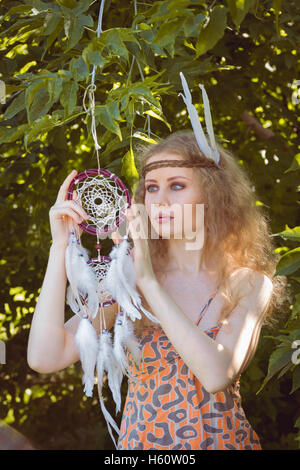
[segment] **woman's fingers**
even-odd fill
[[[58,193],[56,202],[62,202],[66,200],[67,199],[67,195],[68,189],[73,179],[77,174],[77,170],[73,170],[67,177],[61,185]]]
[[[66,207],[70,207],[83,219],[87,220],[89,217],[89,216],[86,212],[82,207],[82,206],[78,204],[75,201],[71,200],[67,200],[69,201],[65,201],[61,204],[57,204],[53,207],[56,208],[56,207],[60,209]]]
[[[118,245],[119,244],[121,243],[123,239],[121,235],[120,235],[118,231],[114,231],[116,232],[112,232],[112,237],[113,243]]]
[[[70,217],[72,219],[78,224],[83,222],[83,218],[75,211],[70,207],[52,207],[50,211],[53,213],[54,217],[58,219],[63,217],[66,216]]]

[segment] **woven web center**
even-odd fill
[[[89,225],[95,225],[99,230],[116,228],[116,220],[121,214],[127,205],[126,193],[112,178],[101,175],[97,175],[95,176],[90,176],[83,180],[77,183],[76,191],[80,202],[82,206],[88,213],[90,217],[89,221]]]

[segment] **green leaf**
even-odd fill
[[[274,350],[271,355],[269,361],[268,368],[268,372],[261,386],[257,392],[255,393],[258,394],[264,388],[267,383],[276,373],[287,365],[291,360],[292,350],[291,348],[287,349],[286,347],[282,348],[279,348]],[[292,363],[289,365],[292,366]]]
[[[176,38],[180,32],[182,23],[180,20],[173,20],[175,21],[170,21],[162,24],[159,29],[155,37],[154,36],[153,44],[157,44],[161,47],[163,47],[171,43],[174,43]]]
[[[202,14],[195,15],[191,16],[190,16],[185,19],[183,23],[183,27],[184,33],[187,38],[195,37],[196,36],[197,37],[199,32],[200,26],[200,24],[204,21],[206,17]]]
[[[64,82],[62,86],[62,91],[60,97],[60,102],[63,107],[65,111],[65,118],[66,118],[71,115],[76,106],[77,100],[78,83],[76,81],[72,80],[70,81]]]
[[[93,21],[91,17],[86,15],[80,15],[79,17],[75,16],[70,16],[66,18],[64,23],[65,33],[68,39],[67,46],[67,51],[73,48],[80,40],[84,32],[85,26],[92,27],[93,25]]]
[[[196,44],[196,58],[204,54],[209,50],[213,48],[223,36],[227,23],[226,21],[228,9],[222,6],[217,5],[213,8],[208,25],[204,29],[203,26]]]
[[[294,158],[291,165],[288,169],[283,172],[286,173],[287,173],[291,171],[296,171],[300,169],[300,153],[297,153],[294,157]]]
[[[85,80],[88,76],[89,71],[88,70],[87,66],[83,58],[79,57],[80,58],[72,58],[70,62],[69,69],[72,74],[74,80],[77,82]]]
[[[37,120],[30,126],[29,130],[30,131],[25,134],[24,140],[24,144],[27,151],[28,150],[28,146],[38,135],[43,134],[47,132],[53,128],[56,124],[55,120],[50,116],[48,115],[46,116],[41,117],[43,118]]]
[[[27,123],[14,128],[6,128],[0,127],[0,144],[5,143],[9,143],[14,142],[22,136],[23,136],[25,131],[30,127]]]
[[[282,275],[287,276],[292,273],[296,271],[300,268],[300,247],[297,247],[296,249],[290,250],[281,257],[277,265],[276,270],[275,276],[278,275]]]
[[[29,86],[26,90],[25,97],[25,104],[27,112],[27,115],[29,116],[29,113],[30,107],[35,96],[39,89],[42,89],[40,88],[44,87],[44,80],[41,80],[40,78],[36,81],[35,81],[31,84]],[[29,121],[29,117],[28,117],[28,121]]]
[[[123,58],[128,62],[129,58],[128,50],[127,49],[121,37],[120,32],[117,28],[116,28],[109,31],[106,36],[106,46],[110,47],[110,48],[114,55],[117,55]]]
[[[300,241],[300,226],[295,227],[290,229],[288,225],[285,225],[285,229],[284,231],[273,234],[271,235],[274,236],[280,236],[284,239],[288,239],[296,241]]]
[[[172,130],[171,126],[167,121],[165,117],[163,115],[161,116],[156,113],[152,110],[148,110],[144,112],[144,113],[149,115],[154,118],[159,120],[165,123],[168,128],[169,128],[170,132],[172,132]]]
[[[97,105],[95,108],[95,115],[103,126],[115,134],[119,137],[120,141],[122,141],[122,136],[120,128],[118,124],[114,119],[112,109],[113,109],[113,105],[114,104],[110,103],[107,105],[101,105],[103,106]]]
[[[139,131],[136,131],[132,136],[147,142],[150,143],[156,144],[157,142],[146,134],[143,133]]]
[[[43,87],[39,88],[34,96],[33,101],[30,107],[28,114],[28,122],[31,123],[38,119],[47,114],[52,104],[49,98],[48,90]]]
[[[279,16],[281,5],[281,0],[273,0],[273,1],[272,5],[275,11],[275,15],[276,29],[277,34],[279,37],[279,26],[278,22]]]
[[[13,101],[6,110],[4,114],[4,119],[10,119],[13,117],[22,110],[25,109],[25,91],[22,91],[15,97]]]
[[[294,370],[293,373],[292,386],[292,390],[291,388],[290,394],[294,393],[294,392],[300,388],[300,365],[297,365]]]
[[[46,19],[44,25],[45,28],[44,33],[47,37],[46,46],[45,48],[41,59],[43,60],[44,57],[48,49],[49,49],[64,27],[64,22],[61,14],[57,13],[49,13],[46,15]]]
[[[58,101],[59,98],[62,91],[63,78],[59,76],[57,76],[53,79],[48,80],[47,84],[48,88],[49,99],[51,102],[55,102]]]
[[[122,161],[122,165],[121,176],[124,176],[129,183],[131,185],[135,183],[139,178],[139,176],[138,172],[136,168],[133,150],[132,149],[130,145],[130,148],[127,153],[123,156]]]
[[[244,19],[246,15],[253,6],[255,2],[255,0],[227,0],[227,4],[229,8],[232,19],[238,29],[240,25]]]

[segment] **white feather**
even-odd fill
[[[106,276],[103,281],[104,286],[106,291],[110,293],[114,300],[123,308],[133,321],[137,318],[140,319],[141,315],[139,311],[133,306],[131,301],[130,296],[126,290],[120,278],[117,268],[117,260],[113,251],[118,248],[114,247],[110,255],[112,259],[108,270]]]
[[[66,248],[65,256],[65,260],[66,274],[70,285],[70,289],[73,293],[73,297],[76,301],[83,317],[85,311],[82,302],[80,298],[76,279],[76,275],[73,268],[73,261],[75,256],[75,247],[77,243],[77,239],[76,238],[73,230],[70,230],[68,244]]]
[[[135,336],[132,322],[127,318],[125,314],[121,311],[118,315],[115,325],[114,332],[115,332],[114,339],[114,345],[115,355],[125,368],[128,369],[128,362],[123,347],[124,345],[131,352],[133,359],[137,366],[139,366],[141,362],[142,357],[141,352],[138,341]]]
[[[83,371],[84,373],[82,381],[84,385],[84,392],[88,397],[92,397],[94,384],[95,380],[95,375],[94,375],[97,358],[98,348],[98,341],[97,334],[89,319],[83,318],[80,322],[77,331],[75,335],[75,344],[77,348],[79,353]]]
[[[210,145],[212,152],[213,157],[216,162],[219,163],[220,155],[216,145],[215,137],[213,129],[212,119],[210,109],[209,100],[205,88],[203,84],[198,84],[201,89],[202,93],[202,97],[204,105],[205,122],[210,141]]]
[[[107,330],[103,330],[99,340],[99,347],[97,359],[98,392],[101,409],[107,424],[108,430],[116,449],[117,445],[113,436],[111,427],[116,431],[119,437],[120,432],[118,427],[114,420],[105,407],[102,395],[103,379],[106,370],[108,374],[108,382],[113,395],[114,400],[116,403],[116,412],[120,411],[121,403],[121,394],[120,390],[122,378],[122,373],[114,357],[111,341],[111,335]]]
[[[124,339],[126,335],[126,331],[124,333],[123,320],[120,314],[124,312],[120,312],[117,317],[114,327],[114,353],[117,360],[122,370],[123,374],[126,374],[127,370],[128,370],[129,366],[126,354],[123,348],[123,344],[126,343]]]
[[[66,298],[71,309],[75,314],[80,316],[80,308],[76,299],[74,295],[74,293],[70,285],[69,285],[67,289]]]
[[[132,258],[131,258],[129,250],[130,246],[126,236],[123,240],[119,245],[118,251],[116,256],[118,276],[131,299],[135,307],[143,312],[152,322],[156,323],[160,323],[158,319],[142,306],[141,298],[136,289],[136,275]]]
[[[111,427],[113,427],[119,437],[120,435],[120,431],[116,423],[113,419],[112,417],[107,410],[104,404],[104,401],[101,395],[99,393],[99,400],[102,412],[107,424],[108,430],[112,440],[114,444],[116,449],[117,449],[117,445],[113,435],[112,432]]]
[[[113,398],[116,404],[116,413],[120,412],[121,406],[121,392],[120,390],[123,376],[121,368],[116,359],[114,353],[111,337],[111,333],[105,329],[100,336],[99,341],[99,349],[97,359],[97,370],[98,380],[102,388],[103,382],[103,375],[106,370],[108,377],[108,384],[113,396]]]
[[[73,290],[74,298],[78,304],[83,316],[85,313],[84,305],[80,298],[79,293],[83,298],[87,297],[88,305],[88,310],[90,318],[95,318],[97,314],[99,306],[99,302],[97,292],[97,287],[98,283],[96,275],[91,267],[88,263],[89,258],[87,250],[81,246],[72,230],[70,232],[69,242],[66,251],[66,271],[72,292]]]
[[[211,117],[210,113],[209,102],[203,85],[200,86],[202,90],[202,95],[204,103],[205,121],[211,144],[212,144],[213,148],[210,148],[207,140],[202,128],[198,113],[195,107],[192,103],[192,98],[185,78],[182,72],[180,72],[180,75],[185,96],[181,92],[179,94],[183,99],[187,108],[190,119],[198,145],[200,149],[207,158],[211,158],[218,163],[219,159],[219,153],[216,147],[215,142],[212,125]]]

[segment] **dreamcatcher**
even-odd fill
[[[131,205],[129,191],[121,180],[114,174],[100,167],[99,152],[100,146],[97,139],[95,117],[95,66],[93,66],[91,83],[85,91],[83,102],[84,110],[91,115],[91,129],[97,156],[98,168],[85,170],[77,175],[72,181],[68,190],[68,200],[72,199],[83,207],[89,216],[88,221],[75,226],[71,225],[65,257],[66,272],[69,283],[66,296],[69,305],[73,312],[81,318],[75,337],[75,343],[79,352],[83,373],[84,392],[88,397],[92,397],[97,374],[97,387],[101,408],[107,423],[109,432],[116,448],[117,447],[111,428],[121,435],[117,425],[105,407],[102,393],[104,374],[107,374],[108,384],[116,406],[116,413],[121,409],[121,385],[124,374],[133,380],[128,371],[126,349],[130,351],[137,367],[141,360],[140,348],[133,332],[133,322],[141,317],[141,311],[154,322],[158,323],[157,319],[141,305],[141,299],[136,290],[136,282],[134,266],[130,253],[130,247],[128,239],[128,231],[120,244],[113,247],[109,256],[101,256],[101,238],[116,230],[125,219],[125,209]],[[89,259],[89,253],[81,244],[79,227],[85,232],[96,237],[97,257]],[[104,307],[117,302],[120,308],[114,326],[114,338],[106,326]],[[97,31],[97,36],[100,37],[104,0],[101,1]],[[93,323],[99,313],[100,333],[98,336]],[[89,109],[85,103],[87,93],[89,97]]]
[[[141,306],[141,299],[136,291],[134,267],[129,248],[128,234],[120,245],[114,247],[109,256],[102,256],[100,240],[105,235],[116,230],[125,219],[125,210],[131,202],[128,190],[120,179],[114,174],[104,169],[90,169],[78,174],[72,181],[68,190],[68,199],[72,199],[76,193],[76,203],[80,204],[89,215],[89,220],[78,225],[82,230],[97,237],[97,257],[90,259],[87,250],[82,246],[78,230],[74,225],[71,229],[65,258],[67,276],[69,283],[67,290],[67,300],[72,311],[81,318],[75,337],[75,343],[78,349],[83,370],[83,378],[84,392],[88,397],[92,397],[95,380],[95,370],[97,376],[100,405],[113,441],[116,446],[111,427],[119,434],[119,430],[115,422],[105,407],[102,392],[104,374],[107,373],[108,384],[116,405],[116,413],[121,409],[121,395],[120,388],[124,374],[128,375],[127,369],[128,365],[124,347],[129,349],[138,366],[141,360],[139,347],[133,332],[132,321],[141,317],[140,309],[154,321],[158,321]],[[114,342],[110,332],[106,327],[104,307],[117,301],[124,311],[119,311],[114,328]],[[100,315],[100,333],[98,336],[92,324],[98,314]]]

